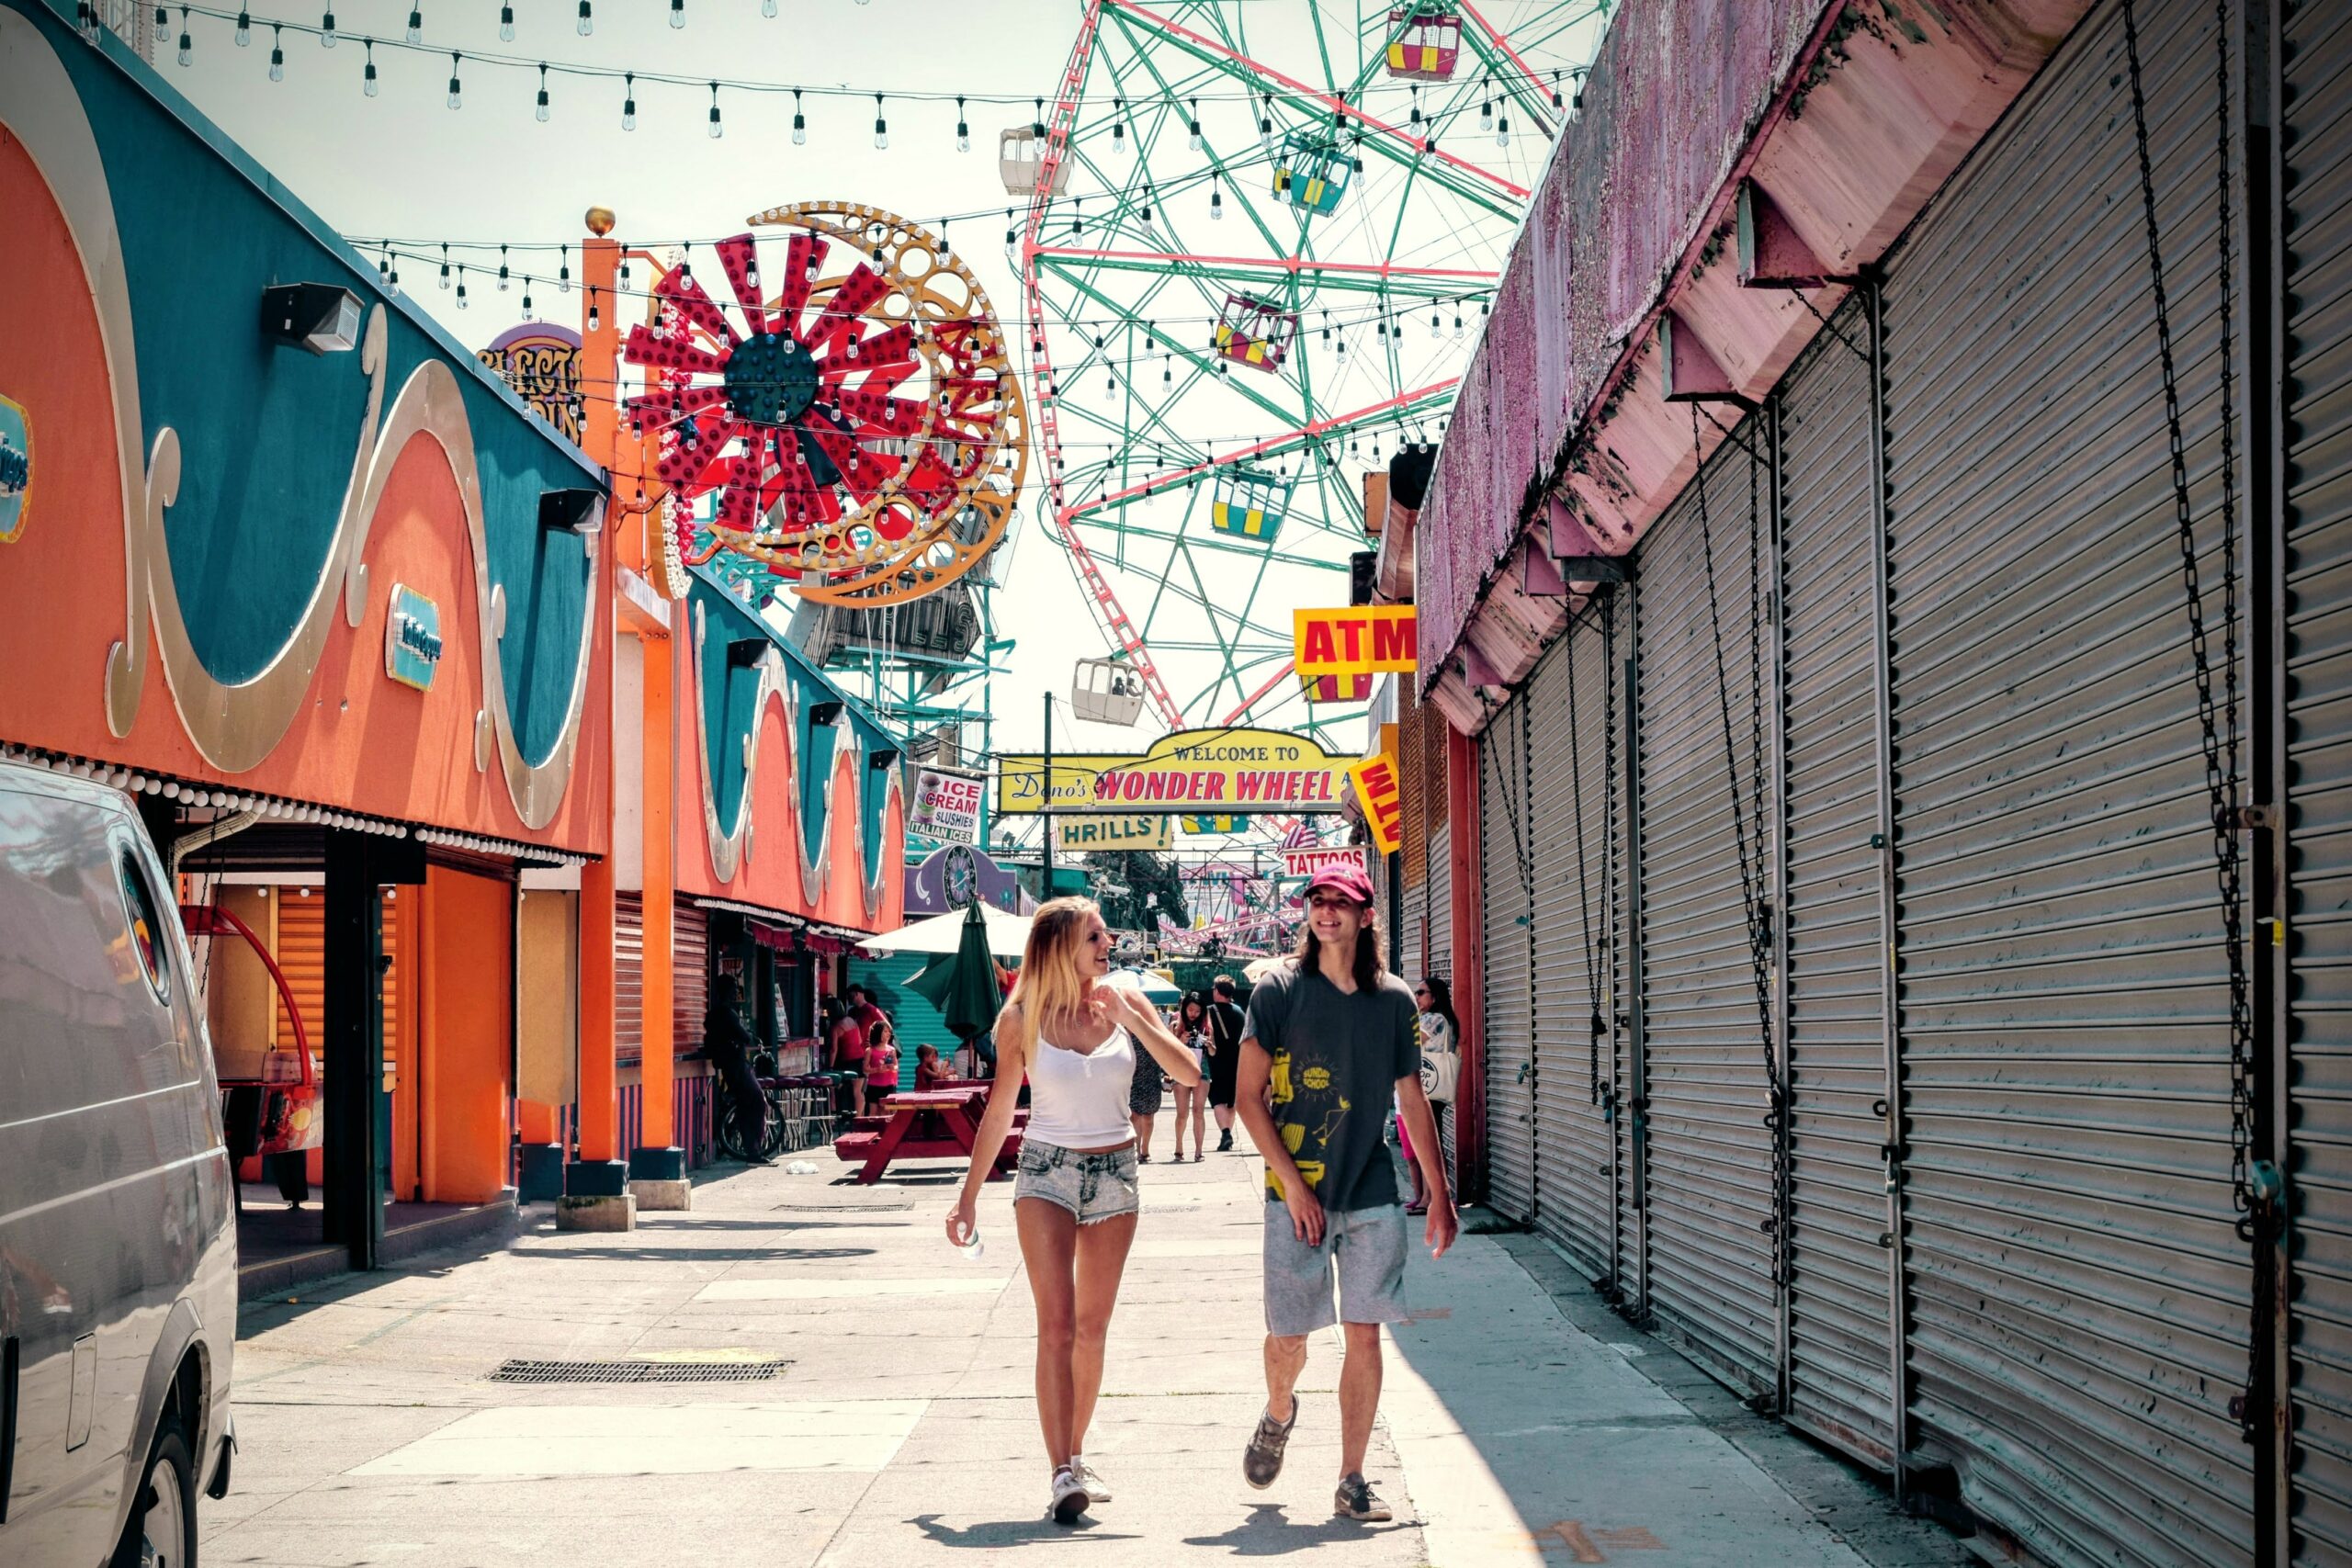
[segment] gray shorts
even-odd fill
[[[1014,1201],[1036,1198],[1064,1208],[1082,1225],[1139,1212],[1137,1156],[1134,1145],[1096,1153],[1082,1153],[1030,1139],[1023,1144],[1018,1157]]]
[[[1304,1336],[1338,1322],[1378,1324],[1403,1322],[1408,1315],[1401,1298],[1407,1243],[1406,1217],[1400,1205],[1389,1204],[1356,1211],[1326,1213],[1324,1235],[1319,1247],[1297,1239],[1288,1208],[1279,1201],[1265,1203],[1263,1244],[1265,1319],[1269,1334],[1283,1337]],[[1333,1297],[1335,1270],[1339,1302],[1336,1313]]]

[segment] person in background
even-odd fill
[[[857,1086],[864,1082],[865,1039],[865,1028],[850,1016],[840,996],[827,996],[820,1005],[820,1026],[824,1042],[824,1063],[827,1070],[835,1075],[840,1087],[838,1111],[844,1105],[854,1113],[863,1100]]]
[[[1165,1079],[1161,1066],[1148,1052],[1136,1052],[1129,1085],[1128,1104],[1130,1121],[1136,1132],[1136,1160],[1140,1163],[1150,1163],[1149,1143],[1157,1115],[1161,1107]]]
[[[891,1027],[886,1019],[877,1019],[866,1031],[863,1085],[864,1101],[859,1114],[876,1114],[883,1100],[899,1089],[899,1059]]]
[[[725,1081],[743,1147],[753,1164],[769,1165],[773,1161],[759,1153],[764,1144],[767,1109],[765,1096],[748,1060],[753,1040],[741,1015],[741,958],[731,955],[721,957],[706,1011],[703,1053]]]
[[[1245,1021],[1239,1003],[1239,987],[1231,975],[1218,975],[1214,980],[1214,1000],[1209,1007],[1209,1083],[1208,1102],[1220,1131],[1219,1153],[1232,1151],[1238,1076],[1241,1056],[1240,1044]]]
[[[846,989],[849,1014],[869,1035],[876,1023],[888,1021],[888,1016],[875,1000],[872,992],[861,984],[852,984]]]
[[[1428,975],[1415,990],[1417,1032],[1422,1055],[1449,1054],[1457,1048],[1459,1028],[1445,979]],[[1428,1187],[1400,1107],[1396,1118],[1400,1147],[1410,1174],[1413,1191],[1406,1209],[1407,1214],[1417,1215],[1427,1213]]]
[[[937,1047],[930,1044],[918,1046],[915,1079],[915,1088],[920,1090],[936,1089],[952,1080],[954,1075],[947,1063],[943,1059]]]
[[[1189,1121],[1194,1145],[1193,1161],[1204,1158],[1205,1118],[1205,1081],[1190,1085],[1175,1084],[1175,1159],[1182,1161],[1184,1133]],[[1207,1070],[1208,1004],[1202,991],[1187,991],[1171,1022],[1172,1031],[1193,1054],[1205,1078]]]

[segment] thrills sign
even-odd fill
[[[1170,818],[1165,816],[1062,817],[1056,821],[1057,851],[1072,852],[1121,851],[1164,852],[1173,847]]]
[[[1367,676],[1374,673],[1412,671],[1418,665],[1417,614],[1412,604],[1326,609],[1300,609],[1294,612],[1295,670],[1303,681],[1321,677]]]
[[[1401,786],[1396,759],[1385,751],[1353,763],[1348,770],[1377,850],[1384,854],[1395,852],[1401,845]]]
[[[1050,805],[1045,797],[1044,759],[1036,753],[1000,758],[999,807],[1000,812],[1178,813],[1198,817],[1273,809],[1288,815],[1340,812],[1351,756],[1328,752],[1311,739],[1284,732],[1244,728],[1189,730],[1164,736],[1142,755],[1056,753],[1053,761]]]

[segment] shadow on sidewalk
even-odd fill
[[[1085,1538],[1100,1540],[1141,1539],[1130,1533],[1107,1532],[1098,1521],[1082,1517],[1077,1524],[1065,1527],[1045,1517],[982,1523],[960,1529],[942,1524],[937,1514],[913,1516],[908,1521],[922,1530],[927,1540],[935,1544],[956,1549],[987,1549],[1027,1543]]]
[[[1377,1526],[1332,1517],[1310,1523],[1294,1523],[1285,1517],[1283,1504],[1252,1505],[1246,1518],[1218,1535],[1186,1537],[1182,1544],[1193,1547],[1221,1548],[1238,1556],[1277,1556],[1318,1547],[1356,1541],[1415,1526],[1410,1521]]]

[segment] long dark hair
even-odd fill
[[[1428,1010],[1434,1012],[1445,1020],[1453,1039],[1458,1042],[1461,1037],[1461,1027],[1452,1001],[1449,983],[1442,977],[1433,975],[1425,975],[1423,983],[1430,992],[1431,1006]]]
[[[1195,988],[1185,993],[1180,1005],[1179,1029],[1206,1028],[1208,1019],[1208,1003],[1203,992]]]
[[[1380,987],[1385,968],[1374,906],[1364,906],[1364,924],[1359,931],[1351,969],[1355,987],[1362,991],[1374,991]],[[1303,923],[1301,946],[1295,959],[1302,969],[1315,969],[1319,962],[1317,953],[1318,941],[1309,925]]]

